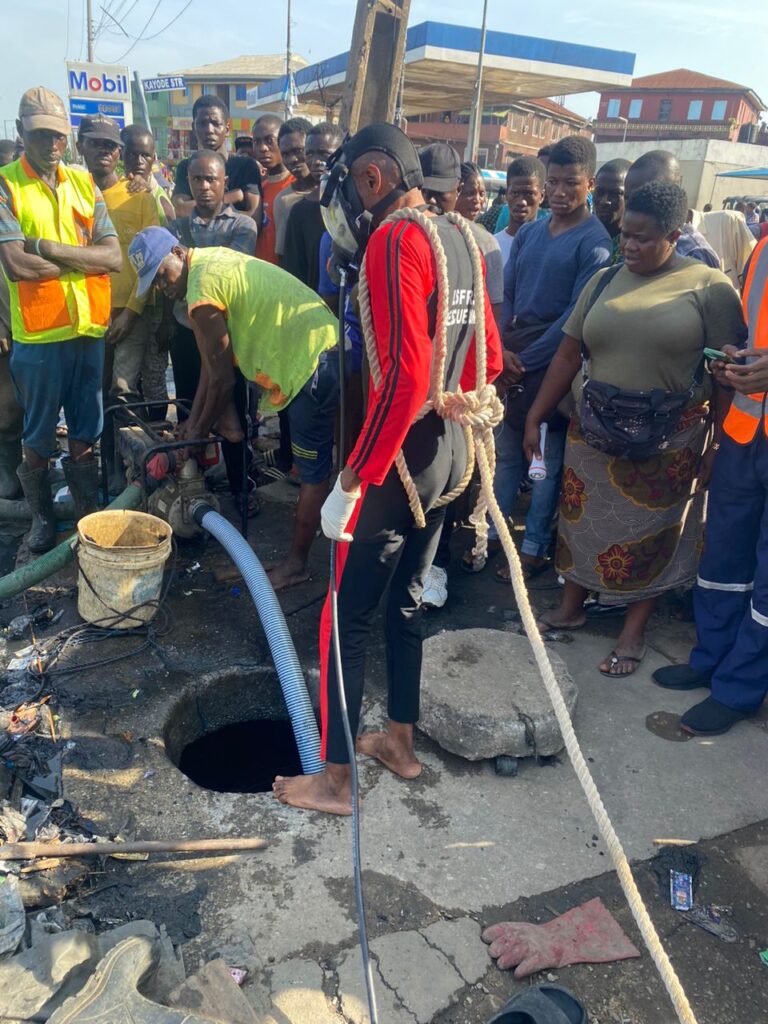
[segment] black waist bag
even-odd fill
[[[615,457],[641,460],[657,454],[664,450],[677,429],[683,410],[693,397],[693,387],[683,394],[656,389],[646,392],[624,390],[603,382],[586,379],[586,373],[579,409],[580,426],[585,441],[595,449]]]
[[[581,344],[583,383],[578,415],[584,440],[592,447],[613,457],[641,460],[657,455],[668,446],[670,438],[676,433],[683,411],[693,398],[696,389],[702,383],[704,364],[703,359],[688,390],[683,393],[654,389],[647,391],[624,390],[607,383],[590,379],[587,370],[589,352],[582,340]],[[609,282],[622,267],[616,266],[603,275],[592,296],[585,317]]]

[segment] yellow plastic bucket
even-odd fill
[[[171,552],[172,530],[168,523],[155,516],[131,510],[105,510],[83,517],[78,524],[78,612],[85,621],[109,628],[127,629],[137,627],[150,621],[156,613],[156,605],[144,603],[158,600],[161,595],[164,567]]]

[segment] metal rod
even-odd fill
[[[254,838],[224,838],[214,839],[161,841],[154,840],[127,842],[65,843],[20,843],[0,845],[0,860],[21,860],[53,857],[57,858],[96,855],[108,856],[116,854],[158,853],[219,852],[229,852],[264,849],[268,844],[264,839]]]
[[[87,0],[86,5],[87,31],[87,58],[89,63],[94,63],[94,32],[93,23],[92,0]]]
[[[292,93],[291,70],[292,63],[291,42],[291,0],[287,0],[287,19],[286,42],[286,77],[285,112],[285,120],[291,119],[292,114]]]
[[[483,74],[486,39],[486,32],[488,0],[484,0],[482,22],[481,35],[476,78],[472,106],[469,135],[465,155],[466,161],[476,161],[482,120]]]
[[[147,129],[151,132],[152,128],[150,120],[150,116],[143,85],[139,72],[136,69],[133,74],[134,82],[143,120]]]

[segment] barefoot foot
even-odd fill
[[[357,742],[357,749],[361,754],[377,759],[395,774],[405,779],[415,779],[421,774],[423,767],[415,756],[411,745],[402,743],[397,740],[388,732],[376,732],[370,731],[360,735]]]
[[[274,794],[279,801],[293,807],[340,815],[352,815],[351,785],[348,776],[341,782],[335,782],[325,771],[318,774],[285,778],[281,776],[276,777],[272,786]]]

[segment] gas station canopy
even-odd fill
[[[542,98],[630,85],[635,59],[632,53],[493,31],[487,31],[483,78],[483,107],[507,104],[514,99]],[[425,21],[408,29],[405,59],[404,107],[407,115],[462,109],[471,105],[476,75],[481,34],[479,29]],[[344,53],[301,69],[294,76],[299,102],[303,105],[317,105],[322,112],[341,98],[349,53]],[[285,101],[287,83],[284,77],[261,84],[248,92],[248,106],[252,109],[281,109]]]

